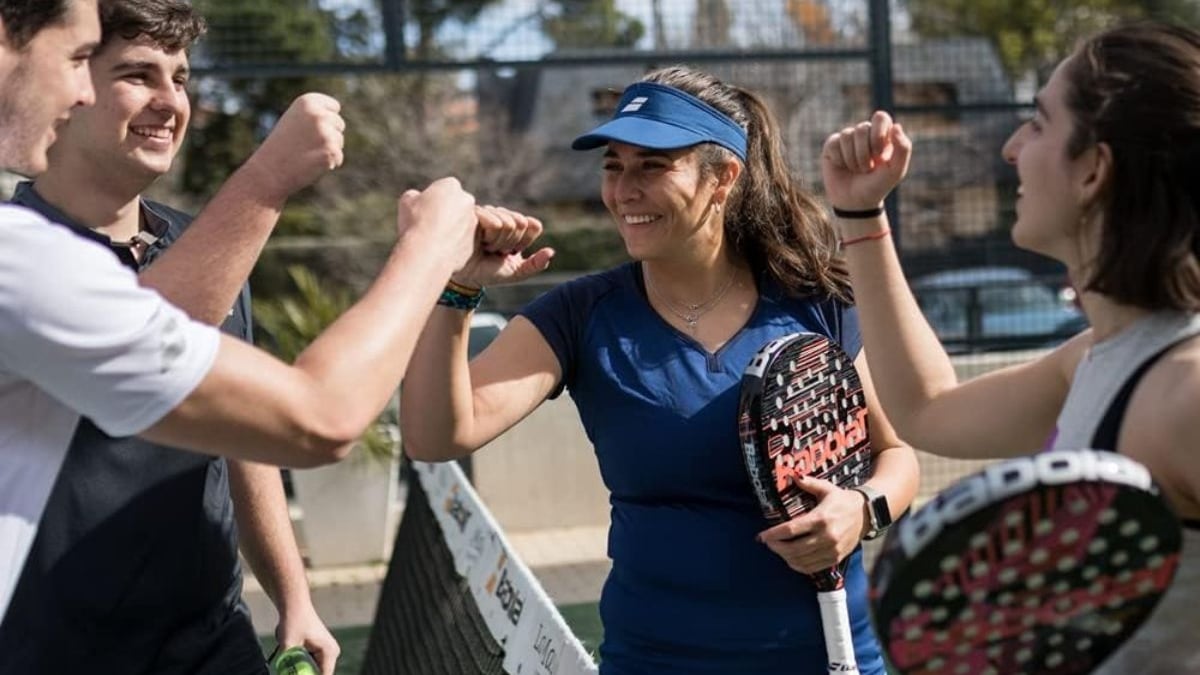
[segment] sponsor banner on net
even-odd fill
[[[531,572],[514,554],[511,546],[455,463],[432,464],[414,462],[414,467],[429,497],[432,509],[450,547],[456,569],[465,579],[486,626],[494,638],[505,650],[504,670],[512,675],[589,675],[597,672],[595,664],[569,629]]]
[[[579,642],[561,621],[560,617],[547,611],[547,605],[533,603],[524,613],[513,642],[506,651],[504,666],[505,672],[524,675],[582,675],[597,673],[596,667]]]

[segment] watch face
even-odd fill
[[[881,496],[871,501],[871,508],[876,529],[886,528],[891,524],[892,520],[889,507],[886,498]]]

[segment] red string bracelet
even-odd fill
[[[889,235],[891,231],[889,227],[886,227],[879,231],[853,238],[840,240],[840,247],[844,248],[862,242],[881,239]]]

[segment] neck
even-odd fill
[[[697,304],[709,300],[727,286],[732,278],[736,281],[743,272],[744,265],[729,258],[719,250],[701,258],[681,259],[656,259],[642,262],[643,273],[649,282],[662,294],[672,301],[682,304]]]
[[[116,241],[128,241],[140,232],[140,188],[130,185],[118,185],[116,180],[87,176],[79,172],[51,168],[39,176],[33,184],[40,196],[79,223],[105,235]]]
[[[1152,312],[1143,308],[1120,304],[1108,297],[1094,292],[1083,292],[1080,297],[1080,303],[1091,325],[1094,342],[1100,342],[1117,334],[1135,322]]]

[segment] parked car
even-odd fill
[[[505,317],[499,313],[483,311],[475,311],[471,317],[468,352],[469,357],[473,358],[495,339],[507,324]]]
[[[923,312],[948,351],[954,352],[1030,348],[1054,345],[1086,328],[1086,318],[1070,300],[1071,294],[1046,283],[1025,269],[1016,267],[984,266],[950,270],[921,277],[912,281],[911,287]]]

